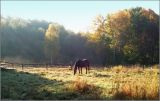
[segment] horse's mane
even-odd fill
[[[83,61],[88,60],[86,59],[80,59]]]

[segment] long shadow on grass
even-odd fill
[[[1,69],[1,98],[4,99],[8,99],[25,100],[23,99],[32,100],[43,100],[68,99],[101,99],[100,96],[99,90],[95,87],[95,88],[90,90],[85,93],[77,91],[73,89],[68,88],[65,86],[65,82],[54,80],[50,80],[43,77],[41,75],[28,73],[26,72],[17,72],[16,70],[10,69]],[[96,91],[96,93],[91,92],[93,91]]]

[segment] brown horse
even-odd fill
[[[74,69],[74,76],[76,73],[78,68],[79,72],[79,75],[81,73],[82,75],[82,67],[85,67],[86,69],[86,75],[88,70],[89,72],[89,61],[86,59],[78,59],[80,60],[76,61]]]

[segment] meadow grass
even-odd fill
[[[41,100],[41,99],[45,100],[64,99],[69,99],[67,100],[74,99],[88,99],[92,100],[105,99],[113,100],[111,99],[119,99],[123,100],[126,99],[133,100],[131,99],[146,100],[144,99],[153,100],[158,100],[159,98],[159,73],[158,66],[154,65],[152,69],[149,67],[144,69],[140,67],[136,66],[124,67],[126,66],[117,66],[110,68],[97,69],[93,68],[89,71],[89,74],[85,74],[85,69],[83,70],[83,74],[79,74],[73,75],[73,71],[66,67],[67,68],[55,67],[51,67],[47,69],[42,67],[38,68],[25,68],[22,70],[21,68],[9,69],[1,69],[1,93],[2,99],[33,99],[37,100],[37,99]]]

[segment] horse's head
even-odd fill
[[[80,59],[79,59],[75,62],[74,67],[74,76],[76,74],[77,70],[78,66],[79,68]]]
[[[77,66],[75,64],[74,69],[74,76],[76,74],[77,70]]]
[[[76,61],[74,65],[74,76],[76,74],[78,66],[78,62],[80,61]]]

